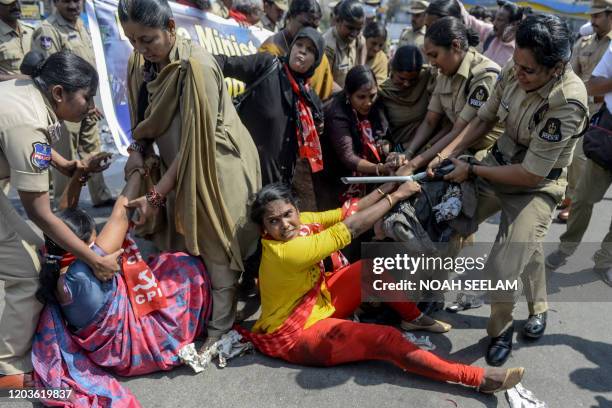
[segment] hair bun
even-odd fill
[[[39,52],[35,51],[30,51],[25,55],[20,67],[20,72],[33,78],[39,76],[45,64],[46,59],[45,59],[44,55]]]

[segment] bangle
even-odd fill
[[[83,173],[82,175],[78,177],[78,181],[80,182],[81,186],[85,186],[87,183],[90,177],[91,176],[87,173]]]
[[[166,202],[166,198],[163,196],[156,190],[155,186],[153,186],[150,191],[146,193],[145,197],[147,202],[153,207],[156,208],[160,208],[164,206]]]
[[[469,163],[468,170],[468,178],[471,178],[469,179],[476,177],[475,171],[475,167],[473,163]]]
[[[133,142],[128,146],[127,151],[128,153],[133,152],[137,152],[141,154],[143,154],[145,149],[144,150],[144,146],[136,142]]]
[[[383,197],[387,194],[383,192],[382,189],[378,188],[375,190],[382,195],[380,196],[384,196]]]
[[[440,161],[440,162],[444,161],[447,157],[442,154],[439,151],[436,155],[436,156]]]
[[[391,209],[394,205],[393,202],[392,198],[389,194],[385,194],[385,197],[388,201]]]

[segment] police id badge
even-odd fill
[[[483,85],[479,86],[473,91],[468,100],[468,104],[473,107],[478,109],[485,103],[489,96],[487,89]]]
[[[36,142],[32,144],[33,148],[30,158],[31,164],[36,168],[42,171],[46,170],[49,166],[51,162],[52,156],[51,151],[51,147],[48,143]]]
[[[555,118],[550,118],[552,119],[548,119],[542,130],[540,131],[539,136],[542,139],[549,142],[557,142],[561,141],[562,137],[561,130],[561,124],[560,120]]]

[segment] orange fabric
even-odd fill
[[[283,358],[291,363],[304,365],[319,366],[333,366],[357,361],[376,360],[388,361],[406,371],[440,381],[452,382],[475,387],[480,385],[484,377],[484,368],[467,365],[443,359],[430,352],[421,349],[406,339],[400,331],[392,327],[380,325],[359,323],[333,318],[327,318],[318,322],[311,327],[304,330],[296,343]]]
[[[330,293],[333,306],[335,311],[332,317],[337,318],[347,318],[355,311],[361,302],[362,286],[361,271],[363,262],[359,261],[345,268],[333,273],[326,274],[326,278],[325,283]],[[419,317],[421,313],[414,302],[391,302],[386,304],[397,312],[404,321],[411,321]],[[386,282],[390,282],[389,278],[383,274],[376,277]],[[372,287],[366,284],[363,289]]]

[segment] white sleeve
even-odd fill
[[[606,51],[593,71],[592,74],[593,77],[612,78],[612,43]]]

